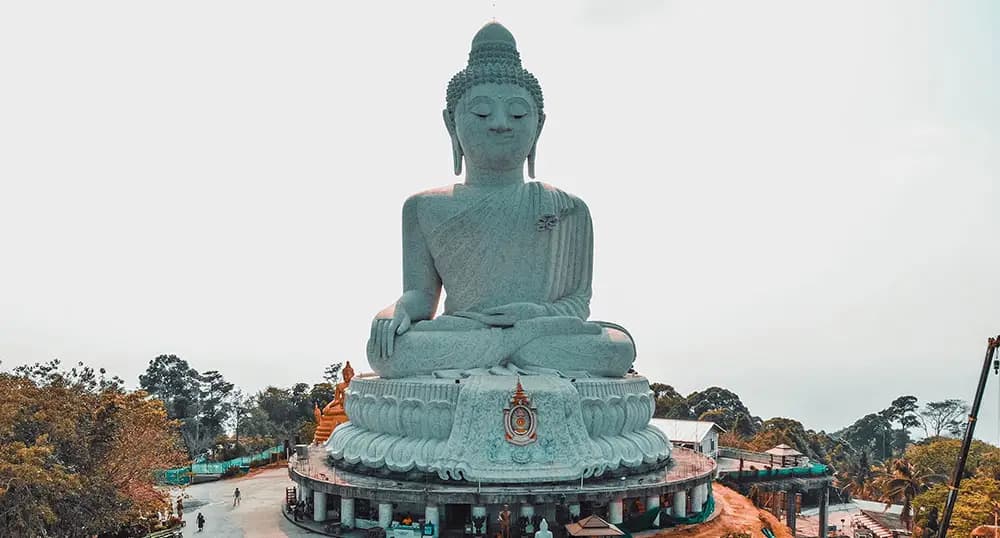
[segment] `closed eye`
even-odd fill
[[[529,114],[529,109],[528,105],[522,100],[518,99],[512,101],[508,106],[508,113],[513,117],[517,119],[522,118]]]
[[[475,115],[481,118],[485,118],[489,116],[491,112],[491,110],[489,106],[485,104],[478,104],[473,106],[470,111]]]

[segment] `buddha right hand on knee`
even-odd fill
[[[372,323],[371,334],[368,344],[368,355],[380,358],[389,358],[394,350],[395,337],[404,333],[411,327],[412,320],[402,298],[400,300],[382,310],[375,318]]]

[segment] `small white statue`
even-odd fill
[[[543,518],[539,525],[539,530],[534,533],[534,538],[552,538],[553,536],[552,532],[548,530],[547,521]]]

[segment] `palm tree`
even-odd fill
[[[874,486],[875,475],[867,452],[862,450],[847,458],[839,467],[835,474],[835,485],[842,495],[846,493],[848,497],[855,498],[869,499],[876,496]]]
[[[886,508],[895,502],[902,504],[900,519],[908,531],[912,529],[912,501],[919,494],[925,491],[933,484],[946,480],[943,475],[928,473],[918,469],[910,462],[904,458],[888,460],[876,468],[877,476],[875,483],[881,494],[880,500],[886,503]]]

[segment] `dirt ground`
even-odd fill
[[[757,508],[746,498],[734,491],[715,482],[712,487],[716,503],[717,514],[714,519],[700,525],[685,526],[654,533],[638,533],[641,537],[700,538],[720,538],[732,533],[748,532],[753,538],[763,538],[762,528],[769,527],[775,534],[776,538],[794,538],[789,528],[778,520],[771,514]]]

